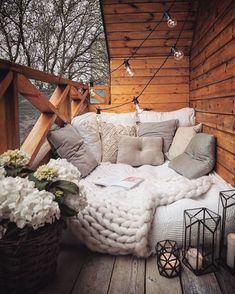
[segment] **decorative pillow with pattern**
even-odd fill
[[[101,122],[100,125],[101,138],[102,148],[102,161],[108,161],[112,163],[116,163],[117,159],[118,149],[118,144],[119,138],[121,135],[132,136],[136,136],[136,126],[134,125],[130,126],[124,125],[126,126],[120,125],[116,125],[109,123]]]

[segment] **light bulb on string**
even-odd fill
[[[140,118],[139,115],[141,114],[143,110],[139,107],[139,104],[138,97],[133,97],[133,100],[132,101],[135,107],[135,111],[136,121],[137,127],[140,122]]]
[[[101,110],[99,106],[97,109],[96,107],[96,120],[98,124],[98,126],[100,126],[99,123],[100,125],[101,119]]]
[[[169,28],[173,28],[176,27],[177,23],[177,20],[176,19],[171,17],[168,11],[165,11],[164,14],[165,19],[166,17],[167,24]]]
[[[171,52],[173,55],[175,59],[179,61],[180,60],[184,57],[184,54],[182,50],[179,50],[175,47],[177,46],[173,46],[172,48],[171,46]]]
[[[127,58],[125,61],[124,59],[124,64],[127,74],[132,77],[134,76],[134,72],[131,67]]]
[[[94,90],[93,91],[94,84],[93,80],[90,80],[89,85],[90,86],[89,89],[90,95],[93,99],[94,98],[96,94]]]

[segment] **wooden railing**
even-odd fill
[[[89,90],[88,86],[78,82],[73,81],[56,76],[3,60],[0,60],[0,153],[10,149],[20,148],[19,115],[18,98],[20,94],[32,104],[37,109],[41,112],[40,116],[36,123],[29,134],[21,147],[21,149],[31,155],[31,159],[30,164],[32,165],[40,149],[44,149],[43,154],[49,150],[43,146],[49,130],[54,122],[60,126],[65,123],[70,122],[73,117],[85,110],[87,104],[86,99],[89,94]],[[30,80],[30,79],[56,85],[56,87],[50,99],[43,94]]]

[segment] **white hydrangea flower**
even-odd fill
[[[65,159],[50,159],[49,163],[46,165],[52,168],[54,168],[58,170],[58,174],[56,179],[59,180],[65,180],[70,181],[78,185],[79,184],[79,180],[81,176],[81,174],[79,170],[71,163],[70,163]]]
[[[58,204],[54,200],[54,195],[46,191],[40,191],[34,187],[34,182],[28,180],[28,179],[17,177],[15,178],[11,177],[7,177],[0,180],[0,220],[4,219],[8,219],[12,222],[16,223],[17,227],[22,228],[27,225],[31,226],[35,229],[45,225],[47,223],[51,223],[60,218],[60,212]],[[0,235],[4,235],[2,229]]]
[[[80,181],[81,174],[79,170],[72,164],[70,163],[65,159],[51,159],[47,165],[50,167],[56,168],[58,171],[58,175],[57,180],[66,180],[75,183],[79,188],[79,195],[72,195],[72,194],[64,196],[63,201],[63,203],[74,210],[78,212],[84,209],[87,205],[87,201],[86,192],[84,186],[80,184],[79,179]]]

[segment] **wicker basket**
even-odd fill
[[[56,270],[60,239],[63,225],[61,221],[58,221],[52,224],[48,224],[37,230],[27,230],[23,229],[20,235],[16,238],[12,239],[8,238],[4,238],[0,240],[0,293],[14,294],[19,293],[36,293],[41,288],[45,286],[54,277]]]

